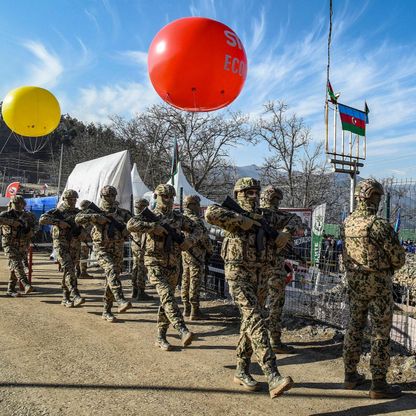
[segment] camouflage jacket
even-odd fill
[[[52,237],[55,243],[64,243],[68,242],[72,240],[79,240],[82,232],[82,228],[75,223],[75,217],[81,211],[77,208],[69,208],[65,203],[61,203],[56,209],[53,209],[41,215],[39,222],[42,225],[52,225]],[[66,228],[62,228],[58,226],[61,220],[65,222],[71,227]]]
[[[132,216],[129,210],[119,208],[117,202],[113,206],[105,208],[102,204],[99,208],[104,212],[101,214],[89,209],[78,213],[75,218],[76,223],[85,227],[87,227],[92,224],[91,235],[93,243],[98,244],[105,243],[109,241],[118,242],[124,241],[128,234],[126,227],[126,224]],[[107,217],[110,220],[104,224],[99,224],[96,220],[103,216]]]
[[[195,245],[202,235],[201,228],[188,218],[178,211],[173,210],[167,215],[157,208],[153,212],[158,218],[158,222],[148,222],[143,219],[140,214],[130,219],[127,225],[128,231],[132,233],[146,233],[144,247],[144,262],[146,266],[179,267],[181,256],[181,250],[178,244],[173,241],[171,247],[166,247],[167,235],[155,235],[152,231],[158,225],[166,224],[173,228],[177,233],[186,232],[188,237]]]
[[[29,243],[33,235],[36,230],[37,224],[37,220],[33,213],[26,211],[19,212],[12,209],[7,211],[0,213],[0,225],[2,228],[2,242],[3,246],[9,245],[18,244],[17,240],[24,241]],[[20,221],[20,226],[16,227],[11,225],[15,221]]]
[[[412,253],[406,253],[406,261],[403,267],[396,271],[393,278],[394,283],[396,283],[402,286],[409,288],[410,292],[414,298],[416,295],[416,254]]]
[[[363,203],[345,220],[342,231],[344,240],[343,263],[346,271],[379,272],[386,272],[390,274],[404,265],[405,259],[405,251],[401,246],[397,236],[391,226],[387,221],[368,211]]]
[[[184,216],[190,219],[195,225],[195,226],[200,228],[201,234],[200,238],[192,248],[192,253],[195,257],[199,259],[200,263],[204,263],[206,255],[212,255],[213,249],[212,245],[210,240],[208,231],[202,218],[194,214],[192,211],[185,209]],[[183,252],[182,255],[183,258],[186,263],[195,263],[195,258],[187,252]],[[185,236],[188,237],[189,232],[185,232]]]
[[[245,231],[239,227],[243,221],[241,215],[218,205],[212,205],[207,208],[205,216],[206,221],[225,230],[225,235],[221,250],[221,255],[226,264],[230,264],[241,265],[255,263],[272,263],[276,258],[276,249],[273,242],[269,244],[265,236],[263,238],[263,242],[264,250],[258,251],[256,245],[257,229],[253,227],[247,231]],[[253,213],[253,219],[259,219],[264,218],[260,212]]]

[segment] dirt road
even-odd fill
[[[262,384],[262,391],[248,394],[232,383],[235,361],[235,347],[238,336],[238,321],[230,312],[232,307],[219,302],[204,302],[204,310],[211,316],[210,320],[190,324],[190,328],[197,333],[198,338],[189,348],[183,349],[174,330],[170,330],[169,338],[176,347],[173,352],[164,352],[154,347],[157,302],[135,303],[135,308],[119,316],[120,320],[112,324],[101,320],[102,279],[79,280],[79,288],[88,301],[80,308],[68,309],[60,305],[59,275],[54,264],[38,264],[48,262],[47,255],[36,255],[34,281],[37,292],[21,298],[12,299],[5,296],[8,276],[6,258],[0,257],[0,350],[0,415],[87,415],[297,415],[376,415],[388,413],[392,415],[415,415],[416,394],[408,391],[401,399],[389,401],[373,401],[368,398],[367,390],[351,391],[342,390],[340,382],[342,378],[341,346],[332,340],[308,341],[297,341],[298,354],[279,356],[279,367],[283,374],[292,376],[296,384],[292,390],[274,401],[269,398],[265,381],[257,364],[253,364],[253,374]],[[130,294],[130,283],[124,279],[125,293]]]

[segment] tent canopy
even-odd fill
[[[181,166],[181,162],[179,162],[177,166],[177,171],[174,177],[174,186],[176,191],[176,195],[174,203],[178,205],[180,204],[180,188],[184,189],[183,190],[183,198],[189,195],[198,195],[201,200],[201,207],[206,207],[210,205],[215,204],[215,202],[210,200],[197,192],[191,185],[186,178]],[[172,185],[172,177],[167,183]]]
[[[132,187],[133,199],[136,200],[136,199],[143,198],[145,194],[151,192],[150,190],[145,184],[139,175],[136,163],[134,163],[131,173]]]
[[[100,200],[100,190],[106,185],[111,185],[115,187],[118,193],[117,198],[122,208],[131,210],[132,186],[130,156],[127,150],[106,156],[77,164],[69,176],[66,184],[65,189],[73,189],[77,191],[79,195],[77,206],[83,200],[88,200],[93,202],[98,205]]]

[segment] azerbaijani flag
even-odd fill
[[[329,98],[332,104],[337,104],[337,97],[334,92],[330,82],[329,79],[327,85],[327,90]]]
[[[178,144],[176,139],[175,137],[173,148],[172,162],[171,169],[171,173],[172,185],[174,185],[174,177],[177,172],[177,167],[179,160],[179,151]]]
[[[358,110],[348,106],[342,104],[338,104],[339,111],[342,124],[342,129],[356,134],[361,136],[365,136],[366,114],[365,112]]]

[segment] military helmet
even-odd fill
[[[91,201],[87,200],[82,200],[80,203],[80,208],[81,210],[85,210],[88,209],[88,208],[91,203]]]
[[[171,197],[172,197],[176,196],[176,193],[175,189],[172,185],[168,184],[160,184],[155,188],[154,193],[156,195],[165,195]]]
[[[261,192],[261,196],[260,197],[261,201],[268,202],[272,201],[273,198],[277,198],[280,202],[283,198],[283,192],[280,188],[270,185],[269,185]]]
[[[134,207],[137,208],[145,207],[149,206],[149,201],[145,198],[139,198],[141,199],[136,199],[134,202]]]
[[[26,202],[23,196],[21,195],[15,195],[10,198],[9,203],[10,205],[13,204],[20,202],[23,202],[24,206],[26,206]]]
[[[201,198],[197,195],[189,195],[185,197],[184,202],[184,207],[188,207],[189,205],[194,204],[200,205]]]
[[[68,189],[63,192],[62,197],[63,199],[72,198],[78,198],[79,195],[78,194],[75,190],[69,189]]]
[[[106,185],[101,189],[100,196],[108,196],[110,195],[115,196],[117,195],[117,191],[115,187],[114,186]]]
[[[361,200],[365,200],[370,199],[370,198],[373,194],[384,195],[384,191],[382,186],[379,182],[374,179],[370,178],[360,182],[356,187],[354,193],[354,197]]]
[[[261,188],[259,180],[249,177],[245,177],[238,179],[234,187],[234,197],[236,197],[238,192],[251,189],[256,189],[260,191]]]

